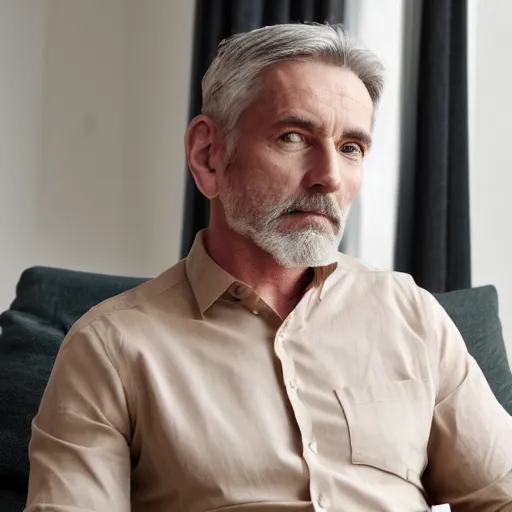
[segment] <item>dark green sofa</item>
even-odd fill
[[[29,468],[27,448],[30,432],[30,422],[36,412],[56,355],[64,336],[75,321],[90,308],[105,299],[140,284],[144,279],[110,276],[40,267],[25,270],[18,284],[16,297],[9,310],[0,315],[0,446],[0,512],[19,512],[23,510],[25,501]],[[489,286],[437,295],[439,301],[454,320],[461,332],[470,351],[482,368],[496,396],[508,412],[512,415],[512,377],[507,360],[498,313],[498,301],[495,287]]]

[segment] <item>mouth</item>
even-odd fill
[[[299,218],[322,219],[323,221],[327,220],[332,224],[336,225],[338,224],[337,220],[326,214],[322,212],[314,210],[302,210],[293,210],[287,213],[287,215]]]
[[[290,212],[288,212],[289,215],[298,216],[313,216],[325,218],[332,221],[331,217],[321,212],[312,210],[294,210]]]

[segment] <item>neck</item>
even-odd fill
[[[210,257],[220,266],[238,280],[250,286],[281,318],[285,318],[296,306],[305,290],[312,280],[312,270],[307,267],[286,268],[278,264],[271,255],[260,248],[250,239],[233,231],[227,226],[214,226],[210,225],[204,236],[205,247]]]

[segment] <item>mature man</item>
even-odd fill
[[[203,113],[191,122],[185,139],[188,162],[200,191],[211,200],[210,228],[199,234],[188,258],[148,283],[97,306],[74,325],[60,352],[33,427],[28,511],[164,512],[237,511],[421,511],[436,503],[450,502],[453,511],[512,511],[512,420],[497,402],[457,330],[435,299],[405,275],[372,269],[337,252],[348,212],[360,185],[364,158],[370,148],[373,118],[382,88],[382,66],[373,54],[350,43],[340,26],[280,25],[237,35],[223,43],[203,82]]]

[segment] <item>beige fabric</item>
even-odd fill
[[[165,512],[234,511],[371,511],[418,512],[427,509],[424,484],[435,502],[450,502],[453,511],[496,512],[512,501],[512,420],[494,398],[476,363],[468,354],[459,333],[434,298],[416,286],[410,277],[393,272],[372,270],[340,254],[338,264],[317,272],[315,283],[284,323],[254,292],[218,267],[207,255],[199,236],[186,262],[181,262],[154,280],[98,305],[74,325],[60,350],[33,429],[30,447],[31,471],[27,511]]]

